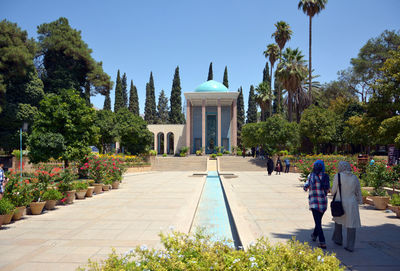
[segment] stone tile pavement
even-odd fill
[[[79,266],[86,264],[89,258],[96,259],[104,259],[111,251],[111,247],[115,247],[118,253],[123,253],[139,244],[145,244],[150,247],[159,247],[159,236],[160,230],[167,232],[171,226],[180,231],[188,232],[190,228],[193,217],[204,182],[204,177],[189,177],[190,172],[159,172],[156,173],[131,174],[125,177],[119,189],[108,192],[78,201],[68,206],[57,206],[57,209],[38,216],[27,216],[22,220],[3,226],[0,230],[0,270],[74,270]]]
[[[221,178],[226,192],[239,233],[244,244],[248,244],[253,240],[262,236],[267,236],[271,242],[286,241],[294,236],[301,241],[309,242],[314,246],[318,245],[309,239],[314,226],[312,215],[308,208],[308,193],[304,192],[298,179],[299,175],[293,173],[269,176],[264,172],[235,172],[238,178]],[[348,252],[341,246],[335,245],[331,239],[334,225],[329,208],[323,218],[323,228],[328,247],[328,251],[336,253],[338,258],[351,270],[400,270],[400,221],[393,212],[375,210],[372,206],[360,205],[361,222],[363,226],[356,234],[356,247],[353,253]],[[343,240],[346,240],[345,231]]]

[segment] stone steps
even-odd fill
[[[186,171],[203,172],[207,171],[207,160],[208,156],[199,156],[201,157],[193,156],[186,157],[155,157],[152,163],[152,171]]]
[[[232,171],[236,172],[245,171],[266,171],[267,165],[267,160],[255,159],[251,157],[245,157],[245,158],[237,156],[223,156],[218,158],[219,160],[219,171],[223,172]]]

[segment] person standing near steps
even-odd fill
[[[337,217],[333,217],[333,221],[335,221],[335,227],[332,239],[337,245],[343,245],[342,226],[346,227],[347,231],[347,241],[345,249],[351,252],[354,250],[356,234],[356,229],[361,227],[359,208],[358,204],[362,204],[362,197],[359,180],[352,172],[351,166],[348,162],[340,161],[338,167],[338,173],[334,177],[332,188],[332,195],[336,194],[335,200],[341,200],[344,211],[344,215]],[[339,193],[339,184],[338,186],[339,179],[341,184],[341,193]]]
[[[309,207],[312,212],[313,218],[315,223],[315,227],[313,233],[311,234],[311,238],[314,242],[319,237],[319,248],[326,249],[325,237],[322,228],[322,218],[327,208],[327,195],[330,187],[329,176],[325,172],[325,168],[323,160],[317,160],[313,166],[313,171],[309,175],[303,189],[306,191],[309,191]]]

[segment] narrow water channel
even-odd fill
[[[201,227],[205,228],[207,233],[211,234],[214,241],[224,239],[228,239],[233,240],[236,248],[241,246],[234,221],[223,189],[219,175],[217,171],[209,171],[206,180],[193,222],[191,232],[195,231],[197,227]]]

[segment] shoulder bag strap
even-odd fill
[[[341,182],[340,173],[338,173],[338,182],[339,188],[340,200],[342,200],[341,191]]]

